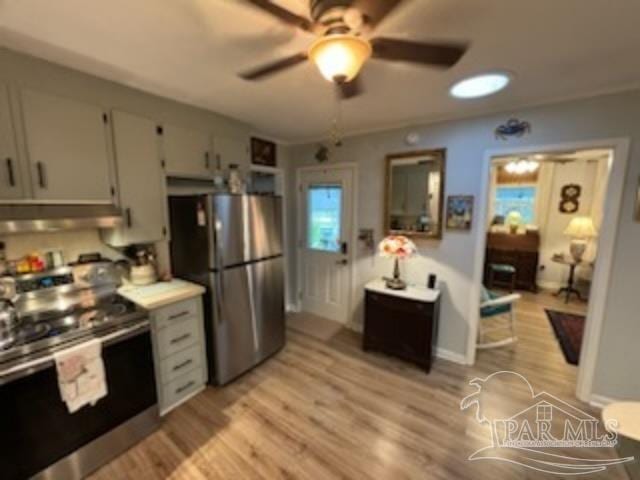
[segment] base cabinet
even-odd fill
[[[204,389],[208,378],[202,303],[201,297],[196,297],[179,302],[151,311],[152,336],[154,351],[154,358],[160,414],[164,415]]]
[[[416,364],[429,373],[435,351],[440,303],[438,294],[432,301],[426,301],[421,298],[410,298],[399,296],[394,290],[383,291],[379,288],[366,290],[365,305],[365,315],[363,341],[363,350],[379,351]]]

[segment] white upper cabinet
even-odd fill
[[[37,199],[88,202],[108,202],[112,201],[108,146],[108,131],[103,110],[98,106],[35,91],[23,90],[21,95],[25,128],[26,144],[31,172],[33,196]]]
[[[0,199],[5,200],[19,198],[23,197],[24,193],[20,168],[17,158],[15,139],[15,133],[13,127],[8,91],[5,85],[0,84]]]
[[[249,146],[248,139],[242,139],[233,137],[221,136],[214,136],[214,154],[214,168],[219,160],[221,168],[226,168],[231,164],[237,164],[243,170],[247,172],[249,168]]]
[[[121,246],[139,243],[149,243],[161,240],[166,236],[166,187],[160,157],[160,142],[156,123],[150,119],[114,110],[112,116],[117,176],[118,178],[120,206],[123,212],[123,225],[117,228],[103,232],[103,237],[106,242],[114,246]]]
[[[211,144],[211,136],[204,131],[192,130],[172,125],[163,125],[163,140],[164,156],[166,163],[166,170],[168,175],[187,177],[210,177],[212,169],[212,162],[210,158]]]

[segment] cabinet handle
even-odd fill
[[[6,161],[8,176],[9,186],[14,187],[15,185],[15,179],[13,166],[13,162],[11,158],[7,158]]]
[[[189,382],[182,386],[176,389],[174,393],[179,394],[191,387],[196,383],[193,381],[189,381]]]
[[[174,345],[184,341],[190,338],[192,334],[188,333],[181,336],[175,338],[170,341],[170,344]]]
[[[182,312],[169,316],[169,320],[174,320],[187,315],[191,312],[187,311],[182,311]]]
[[[126,208],[125,212],[126,220],[127,227],[130,228],[132,227],[132,219],[131,208]]]
[[[41,162],[37,162],[36,165],[37,169],[39,186],[43,189],[46,188],[46,184],[45,167],[43,163]]]
[[[172,370],[175,371],[182,370],[180,369],[184,368],[193,363],[193,361],[192,359],[188,359],[188,360],[174,366]]]
[[[205,167],[208,171],[210,168],[210,164],[209,153],[207,152],[206,151],[204,156],[205,158]]]

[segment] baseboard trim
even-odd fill
[[[436,350],[436,357],[462,365],[467,365],[466,357],[460,354],[443,348],[437,347]]]
[[[608,405],[614,403],[621,401],[617,399],[601,395],[596,394],[592,394],[590,398],[588,403],[593,407],[597,408],[602,409]]]
[[[293,304],[287,304],[284,311],[294,313],[298,313],[301,311],[300,306],[301,305]]]

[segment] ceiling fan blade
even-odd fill
[[[362,82],[360,80],[360,75],[349,82],[342,83],[336,84],[336,89],[338,94],[341,99],[346,100],[363,94],[364,90],[362,86]]]
[[[259,80],[270,75],[274,74],[303,62],[307,59],[307,54],[303,52],[260,66],[248,71],[239,74],[240,77],[246,80]]]
[[[256,7],[268,13],[282,21],[306,31],[312,31],[313,24],[310,20],[293,13],[288,10],[273,3],[269,0],[246,0]]]
[[[401,61],[446,67],[451,67],[457,63],[467,50],[468,46],[460,43],[425,43],[402,40],[387,38],[375,38],[370,41],[373,48],[373,57],[386,60]]]
[[[365,17],[366,24],[372,28],[376,26],[393,10],[404,0],[353,0],[351,7],[358,9]]]

